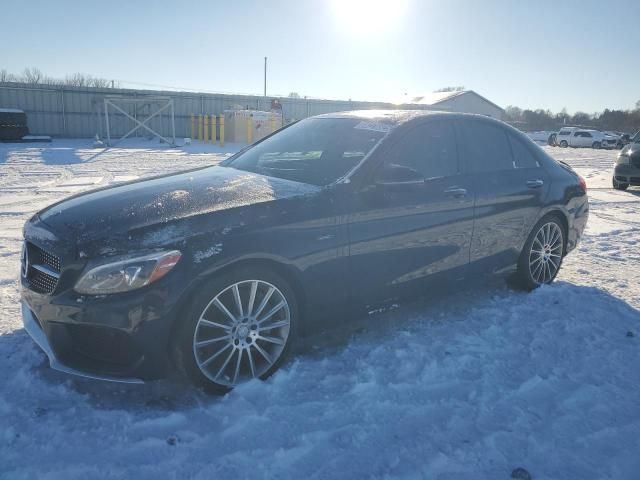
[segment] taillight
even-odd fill
[[[587,191],[587,185],[585,180],[582,176],[578,175],[579,181],[581,187],[586,194]]]

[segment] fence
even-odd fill
[[[237,107],[253,110],[270,111],[272,97],[164,91],[41,85],[33,85],[9,82],[0,84],[0,108],[16,108],[26,111],[30,133],[36,135],[48,135],[58,137],[91,137],[97,134],[104,137],[104,96],[120,95],[141,98],[148,96],[160,96],[172,98],[174,102],[176,134],[179,138],[191,136],[191,115],[220,115],[226,110]],[[277,97],[282,107],[283,115],[287,122],[319,114],[362,109],[387,109],[394,108],[393,104],[377,102],[343,101]],[[132,128],[133,122],[122,114],[113,114],[110,118],[110,127],[113,137],[122,136]],[[163,135],[169,135],[171,131],[170,118],[168,114],[161,115],[149,121],[149,126]],[[124,109],[135,118],[143,118],[148,115],[144,107],[133,104]],[[417,105],[413,108],[426,109],[424,105]]]

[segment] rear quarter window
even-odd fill
[[[509,134],[509,139],[513,153],[513,164],[515,168],[535,168],[540,167],[539,162],[529,146],[515,135]]]

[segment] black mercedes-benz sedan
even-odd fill
[[[376,304],[383,299],[429,291],[432,285],[489,275],[515,276],[527,290],[554,281],[565,255],[576,247],[589,216],[585,181],[569,167],[554,160],[521,133],[499,121],[477,115],[406,111],[363,111],[318,116],[297,122],[237,153],[222,164],[96,190],[71,197],[37,213],[25,224],[22,263],[22,311],[26,330],[46,353],[53,368],[98,379],[137,382],[163,377],[175,367],[197,385],[219,393],[253,378],[266,378],[277,369],[296,340],[325,325],[347,306]]]

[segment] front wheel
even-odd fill
[[[185,322],[180,327],[177,344],[174,351],[179,369],[185,373],[193,383],[212,393],[223,394],[240,384],[255,378],[265,379],[278,369],[290,349],[298,316],[297,303],[292,290],[284,279],[269,270],[256,269],[240,271],[222,276],[208,283],[197,293]]]
[[[540,220],[532,230],[521,253],[518,265],[517,275],[523,287],[531,291],[543,284],[551,283],[555,278],[560,268],[564,256],[565,234],[563,226],[555,215],[549,215]]]
[[[627,189],[629,186],[629,184],[627,183],[618,182],[614,177],[612,180],[613,187],[614,189],[623,191]]]
[[[599,142],[593,142],[592,147],[594,149],[600,149],[601,147],[601,143]]]
[[[567,148],[568,146],[568,142],[565,140],[564,140],[560,142],[560,147],[563,148]]]

